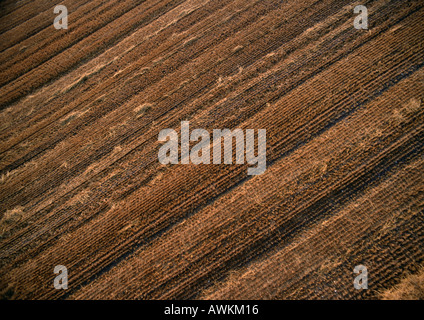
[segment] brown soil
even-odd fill
[[[403,298],[416,280],[400,282],[407,276],[417,274],[424,261],[424,46],[424,4],[421,0],[409,1],[372,0],[361,2],[369,8],[369,30],[356,30],[353,26],[355,1],[339,0],[302,1],[232,0],[63,1],[70,13],[68,30],[55,30],[53,8],[51,1],[7,1],[0,3],[0,246],[0,296],[9,299],[351,299]],[[158,133],[165,128],[179,129],[182,120],[189,120],[191,129],[267,129],[267,171],[261,176],[247,176],[247,165],[161,165],[158,161]],[[369,290],[355,290],[353,267],[363,264],[369,269]],[[55,265],[67,266],[69,274],[69,290],[56,290],[53,286]]]

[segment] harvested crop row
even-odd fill
[[[70,30],[57,30],[43,20],[52,13],[47,2],[40,1],[40,12],[29,11],[26,18],[8,28],[6,22],[30,6],[30,2],[21,1],[14,12],[6,0],[4,15],[0,16],[2,65],[0,128],[0,297],[10,298],[93,298],[204,298],[376,298],[380,291],[397,284],[406,272],[416,272],[424,257],[419,248],[423,242],[422,183],[424,124],[424,56],[422,48],[424,9],[422,1],[394,2],[371,0],[364,2],[370,12],[369,31],[352,28],[354,2],[330,0],[295,1],[187,0],[117,2],[80,0],[72,5]],[[158,161],[158,135],[164,128],[174,128],[179,136],[181,121],[189,121],[191,130],[201,128],[209,132],[218,128],[267,129],[267,170],[260,177],[247,175],[248,164],[164,165]],[[372,273],[369,290],[358,292],[352,286],[352,267],[364,262]],[[52,288],[53,266],[66,265],[70,275],[68,292]]]

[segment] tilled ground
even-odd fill
[[[424,3],[420,1],[355,1],[333,0],[308,1],[229,0],[63,1],[69,12],[69,29],[57,31],[53,25],[55,3],[47,0],[25,1],[5,0],[0,5],[0,295],[10,299],[376,299],[404,278],[419,271],[424,261],[424,46]],[[179,132],[181,121],[189,120],[191,129],[267,129],[267,170],[260,176],[247,176],[248,165],[162,165],[158,160],[158,133],[169,127]],[[355,30],[353,7],[365,4],[369,13],[369,30]],[[65,265],[69,273],[69,290],[56,290],[53,285],[55,265]],[[353,285],[356,265],[368,267],[369,290],[356,290]]]

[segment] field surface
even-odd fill
[[[348,0],[165,0],[125,1],[111,0],[17,1],[7,0],[0,2],[0,295],[3,299],[373,299],[400,297],[412,279],[421,279],[424,249],[424,1]],[[160,130],[171,128],[179,132],[181,121],[190,121],[190,129],[267,129],[267,169],[263,175],[248,176],[246,164],[188,164],[162,165],[158,160]],[[360,4],[369,8],[369,30],[354,29],[354,7]],[[69,275],[68,290],[58,290],[53,287],[54,266],[66,265]],[[68,30],[53,27],[54,7],[60,3],[68,8]],[[368,290],[355,290],[353,283],[357,264],[368,267]]]

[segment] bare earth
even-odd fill
[[[1,1],[0,7],[0,296],[6,299],[367,299],[417,297],[424,291],[421,267],[424,262],[424,1],[274,0],[156,0],[136,1],[64,0],[70,14],[68,30],[56,30],[53,25],[55,2],[47,0]],[[158,133],[167,127],[179,131],[182,120],[188,120],[192,129],[267,129],[267,171],[260,176],[247,176],[247,165],[161,165],[158,160]],[[367,6],[369,13],[369,30],[355,30],[353,8],[360,3]],[[69,273],[69,290],[56,290],[53,285],[55,265],[65,265]],[[367,266],[369,277],[368,290],[355,290],[353,283],[356,265]],[[415,296],[402,294],[417,289]]]

